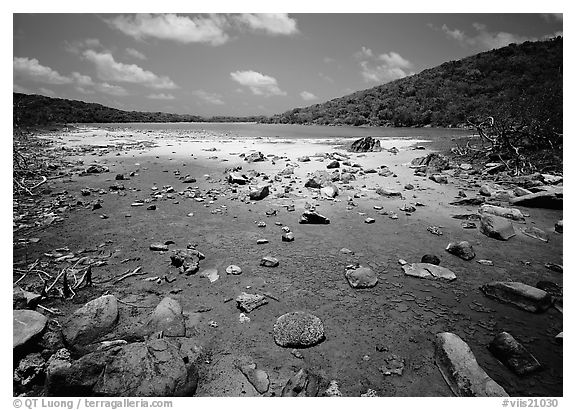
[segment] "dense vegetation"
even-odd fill
[[[560,133],[562,129],[562,53],[563,41],[561,36],[551,40],[539,42],[528,42],[518,45],[514,44],[498,49],[482,53],[457,61],[451,61],[434,68],[425,70],[418,74],[332,100],[325,103],[296,109],[271,117],[266,121],[276,123],[370,125],[385,126],[460,126],[466,123],[469,117],[479,117],[517,118],[521,120],[538,118],[549,123]]]
[[[152,122],[197,122],[204,121],[223,122],[246,121],[258,121],[264,118],[260,116],[246,117],[231,117],[223,116],[207,118],[194,115],[173,114],[160,112],[149,112],[125,111],[107,107],[100,104],[55,98],[38,95],[29,95],[18,93],[13,93],[13,117],[15,126],[24,126],[71,123]]]

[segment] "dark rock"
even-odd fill
[[[101,165],[95,164],[90,166],[84,171],[87,173],[100,173],[107,172],[109,171],[108,167],[103,166]]]
[[[124,180],[126,179],[124,175],[122,174],[118,174],[115,176],[115,180]]]
[[[156,210],[156,205],[154,204],[152,204],[148,206],[147,209],[148,210]]]
[[[91,190],[87,188],[83,188],[85,189],[81,189],[81,195],[83,196],[87,196],[91,195]]]
[[[488,375],[478,364],[474,355],[469,346],[459,337],[452,333],[444,332],[446,333],[438,333],[435,338],[435,362],[439,369],[444,379],[454,394],[460,397],[507,397],[508,395],[503,388],[492,379]]]
[[[193,274],[197,272],[199,268],[199,261],[204,259],[204,255],[200,252],[195,249],[176,249],[170,257],[171,259],[171,264],[179,269],[180,273],[184,274],[189,275]]]
[[[563,233],[563,220],[560,220],[555,223],[555,231],[559,233]]]
[[[376,191],[376,193],[382,196],[387,197],[400,197],[402,196],[401,192],[395,190],[382,188],[377,188]]]
[[[367,267],[359,266],[355,268],[351,268],[346,270],[345,276],[349,283],[351,287],[360,289],[365,288],[369,288],[373,287],[377,284],[378,280],[376,275],[373,270]]]
[[[333,169],[338,168],[340,167],[340,163],[338,161],[334,160],[335,161],[331,161],[326,167],[328,169]]]
[[[164,337],[182,337],[186,336],[185,318],[182,314],[182,308],[179,302],[166,296],[157,306],[139,332],[140,335],[145,336],[155,335],[161,332]]]
[[[367,137],[361,138],[353,142],[349,148],[349,151],[356,152],[377,152],[381,151],[381,146],[380,141],[369,136]]]
[[[286,232],[282,234],[282,241],[285,242],[289,242],[294,241],[294,234],[291,232]]]
[[[40,353],[30,353],[20,360],[17,367],[14,370],[14,374],[13,381],[22,386],[22,387],[26,387],[38,381],[44,374],[46,362]]]
[[[450,168],[449,161],[444,155],[436,153],[432,153],[424,157],[415,158],[411,162],[411,167],[419,167],[426,166],[428,172],[436,173]]]
[[[449,281],[456,280],[456,275],[452,271],[448,269],[434,264],[426,263],[414,263],[410,264],[405,264],[401,267],[406,275],[421,278],[433,279],[436,278],[444,279]]]
[[[469,198],[465,198],[450,202],[450,205],[463,206],[467,206],[480,205],[484,203],[485,199],[482,197],[473,197]]]
[[[252,153],[244,157],[244,160],[250,163],[255,162],[259,162],[266,161],[266,159],[264,155],[260,152],[254,152],[256,153]]]
[[[308,382],[308,371],[304,369],[300,369],[295,375],[290,378],[284,387],[281,394],[282,397],[301,397],[306,396],[306,389]]]
[[[19,348],[26,344],[29,341],[42,333],[47,325],[48,319],[43,315],[32,310],[13,310],[13,349]]]
[[[297,160],[299,162],[309,162],[310,160],[311,159],[307,156],[302,156],[304,157],[298,157]]]
[[[372,224],[375,223],[375,219],[373,218],[367,217],[369,218],[366,218],[364,222],[368,224]]]
[[[244,312],[249,313],[257,308],[267,304],[268,300],[262,295],[258,294],[249,294],[243,291],[236,299],[238,309]]]
[[[269,195],[269,188],[266,184],[265,186],[258,187],[250,191],[250,199],[253,200],[261,200],[263,199]]]
[[[435,255],[430,254],[426,254],[421,258],[421,262],[435,265],[440,265],[440,258]]]
[[[510,199],[510,204],[513,205],[520,206],[537,208],[556,209],[563,210],[563,195],[562,191],[543,191],[515,198]]]
[[[278,259],[273,257],[266,256],[261,258],[260,265],[266,267],[276,267],[279,265],[279,261]]]
[[[308,211],[303,213],[299,221],[300,224],[329,224],[330,220],[324,216],[315,212],[312,212]]]
[[[508,367],[515,373],[520,376],[528,374],[541,369],[541,365],[535,357],[527,351],[525,347],[514,339],[513,336],[506,332],[500,332],[490,343],[488,348],[493,355],[501,362]]]
[[[465,241],[461,241],[459,242],[450,242],[447,247],[446,251],[465,260],[470,260],[475,257],[475,253],[472,246],[469,242]]]
[[[116,296],[111,295],[104,295],[87,303],[72,314],[64,323],[62,327],[62,331],[65,341],[71,346],[85,346],[95,342],[101,337],[110,332],[115,325],[118,319],[118,309]]]
[[[32,310],[36,308],[42,297],[41,295],[31,292],[26,291],[17,285],[13,285],[13,309],[28,309]]]
[[[232,184],[236,184],[243,185],[247,184],[250,180],[243,175],[237,174],[239,173],[230,172],[227,176],[227,181]]]
[[[481,291],[488,297],[507,303],[512,304],[524,310],[534,313],[544,312],[552,305],[552,297],[546,292],[540,289],[518,282],[491,282],[480,287]]]
[[[324,329],[322,321],[317,317],[308,313],[302,312],[290,312],[279,317],[274,325],[273,331],[275,343],[282,347],[292,347],[301,348],[313,346],[324,340]]]
[[[430,176],[429,179],[437,183],[442,184],[447,184],[448,182],[448,180],[446,176],[444,175],[438,174],[434,174]]]
[[[492,238],[505,241],[516,235],[512,223],[508,219],[492,215],[485,214],[481,216],[480,223],[480,232],[485,235]]]
[[[553,282],[549,281],[539,281],[536,285],[537,288],[543,290],[555,298],[559,299],[563,297],[563,289],[557,284]]]

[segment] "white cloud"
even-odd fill
[[[464,41],[465,37],[464,33],[460,30],[456,29],[451,30],[445,23],[441,28],[441,29],[447,36],[459,41]]]
[[[74,54],[79,54],[86,49],[104,49],[104,48],[99,39],[93,38],[88,38],[83,40],[65,41],[64,45],[66,50]]]
[[[334,83],[334,79],[333,78],[321,72],[317,75],[319,75],[319,77],[326,81],[330,83]]]
[[[127,48],[125,51],[129,56],[142,60],[146,60],[147,58],[144,54],[135,49],[131,48]]]
[[[45,88],[46,87],[40,87],[39,90],[40,94],[50,97],[56,97],[56,93],[53,90]]]
[[[33,58],[32,59],[24,57],[14,57],[13,62],[14,77],[17,77],[42,83],[55,85],[68,84],[72,82],[71,79],[58,73],[58,72],[49,67],[41,65],[37,59]]]
[[[273,95],[284,95],[288,94],[280,89],[275,78],[270,76],[264,75],[258,72],[251,70],[245,71],[237,71],[230,73],[232,79],[240,84],[249,88],[254,95],[272,96]]]
[[[311,93],[307,91],[302,91],[300,94],[301,98],[306,101],[309,101],[316,100],[318,97],[312,93]]]
[[[81,87],[91,86],[95,85],[91,77],[86,75],[83,75],[77,72],[72,72],[72,77],[77,85]]]
[[[361,68],[361,74],[366,82],[373,82],[384,83],[405,77],[411,74],[412,63],[395,52],[384,53],[377,56],[368,48],[363,47],[361,51],[356,53],[356,57],[362,59],[359,63]]]
[[[153,89],[175,89],[179,87],[168,77],[164,76],[159,76],[149,71],[143,69],[139,66],[135,64],[126,64],[115,61],[114,57],[109,53],[99,53],[92,50],[86,50],[83,54],[85,58],[95,64],[98,75],[101,80],[106,81],[123,82],[140,84]]]
[[[13,92],[21,93],[26,94],[33,94],[33,92],[27,88],[25,87],[23,87],[15,83],[13,85]]]
[[[150,99],[163,100],[173,100],[176,98],[171,94],[160,93],[158,94],[151,94],[146,97]]]
[[[95,85],[95,89],[103,93],[115,96],[126,96],[128,95],[128,91],[124,88],[120,86],[116,85],[112,85],[108,83],[104,82],[103,83],[97,84]]]
[[[271,13],[253,14],[247,13],[232,17],[234,20],[248,27],[253,30],[262,30],[269,34],[278,35],[290,35],[298,32],[297,23],[295,19],[291,18],[285,13]]]
[[[180,16],[173,14],[160,14],[156,15],[146,14],[139,14],[135,15],[119,16],[106,20],[109,25],[134,38],[139,39],[153,38],[176,41],[182,43],[209,43],[213,45],[219,45],[228,41],[229,37],[224,28],[227,24],[225,17],[218,15],[192,17]]]
[[[217,105],[221,105],[225,104],[223,100],[221,95],[214,93],[210,93],[203,90],[196,90],[191,93],[206,102]]]

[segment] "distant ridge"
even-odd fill
[[[479,117],[493,116],[501,118],[539,118],[543,121],[554,122],[554,127],[562,133],[562,56],[563,40],[561,36],[550,40],[514,44],[455,61],[448,62],[415,75],[319,104],[291,110],[268,118],[265,122],[334,125],[411,126],[460,126],[465,124],[468,117],[474,116]]]

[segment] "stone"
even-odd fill
[[[436,173],[450,168],[449,162],[448,158],[441,154],[435,153],[431,153],[424,157],[414,158],[411,162],[410,168],[418,168],[425,167],[430,172]]]
[[[562,191],[543,191],[515,198],[510,199],[510,204],[513,205],[527,207],[537,208],[554,209],[561,210],[563,207],[563,195]]]
[[[276,258],[268,256],[266,256],[261,258],[260,265],[266,267],[277,267],[279,264],[279,260]]]
[[[259,307],[264,305],[268,303],[268,301],[263,295],[257,294],[249,294],[243,291],[236,299],[238,309],[244,312],[249,313]]]
[[[13,381],[24,387],[25,387],[37,381],[44,373],[46,365],[46,362],[40,353],[30,353],[20,360],[17,367],[14,370]]]
[[[282,390],[281,397],[299,397],[306,396],[306,387],[308,383],[308,371],[304,369],[300,369],[295,375],[290,378]]]
[[[314,346],[324,340],[324,329],[322,321],[317,317],[311,314],[299,311],[295,311],[280,316],[276,321],[273,328],[274,342],[282,347],[289,347],[302,348]]]
[[[384,359],[386,364],[380,367],[379,371],[380,370],[383,374],[385,376],[395,375],[402,376],[404,370],[405,364],[405,359],[402,358],[394,354],[392,354],[385,358]]]
[[[117,322],[118,318],[118,308],[116,296],[111,295],[104,295],[87,303],[72,314],[64,323],[62,327],[62,333],[67,343],[71,346],[85,346],[98,341],[98,339],[110,332]]]
[[[405,190],[413,190],[414,188],[415,187],[411,184],[405,184],[404,187]]]
[[[282,234],[282,241],[285,242],[290,242],[294,241],[295,238],[293,233],[291,232],[286,232]]]
[[[182,314],[182,308],[179,302],[169,297],[165,297],[157,306],[141,329],[139,334],[143,336],[155,335],[161,332],[164,337],[182,337],[186,336],[186,329],[184,316]]]
[[[464,198],[450,202],[449,204],[451,205],[460,206],[472,206],[484,204],[485,200],[483,197],[471,197],[469,198]]]
[[[268,243],[269,242],[268,239],[261,238],[263,239],[256,239],[256,244],[259,245],[263,245]]]
[[[338,188],[335,186],[331,185],[329,186],[325,186],[320,189],[320,193],[325,196],[329,198],[333,198],[337,196],[338,194]]]
[[[155,251],[168,251],[168,245],[167,245],[160,243],[154,243],[149,246],[150,250]]]
[[[212,283],[218,280],[220,276],[219,277],[218,270],[215,268],[204,269],[200,274],[200,276],[205,277],[209,279],[210,283]]]
[[[196,182],[196,178],[193,177],[189,175],[188,175],[184,178],[183,183],[194,183]]]
[[[225,270],[227,274],[235,275],[239,275],[242,273],[242,269],[239,266],[235,265],[229,265]]]
[[[555,231],[559,233],[563,233],[563,220],[560,220],[555,223]]]
[[[330,161],[326,167],[327,169],[331,169],[340,168],[340,163],[338,161],[334,160],[335,161]]]
[[[230,172],[229,174],[228,172],[227,179],[228,183],[232,184],[245,185],[249,183],[249,179],[243,175],[234,172]]]
[[[444,175],[438,174],[434,174],[430,176],[429,179],[437,183],[442,184],[447,184],[448,182],[448,180],[446,176]]]
[[[199,269],[199,261],[205,258],[205,257],[202,253],[195,249],[174,249],[170,257],[171,261],[171,265],[179,268],[179,272],[187,275],[191,275],[196,273]]]
[[[268,374],[262,370],[256,369],[256,364],[252,363],[247,365],[239,366],[239,370],[243,373],[246,378],[252,385],[258,393],[263,394],[267,392],[270,384]]]
[[[528,352],[524,346],[515,340],[513,336],[506,332],[501,332],[489,343],[488,348],[491,353],[502,363],[511,369],[515,373],[520,376],[523,376],[541,369],[542,366],[534,356]]]
[[[520,210],[513,208],[509,208],[492,205],[485,204],[480,207],[479,212],[481,214],[489,214],[517,221],[523,221],[525,220],[524,216]]]
[[[370,217],[366,218],[364,222],[368,224],[370,224],[375,223],[375,219]]]
[[[148,210],[156,210],[156,205],[152,204],[148,206],[147,209]]]
[[[498,384],[481,368],[467,343],[453,333],[445,332],[436,334],[435,339],[435,362],[441,373],[444,379],[454,394],[459,397],[508,397],[506,391]]]
[[[304,157],[298,157],[297,160],[299,162],[309,162],[310,160],[311,159],[307,156],[302,156]]]
[[[563,176],[559,175],[543,174],[541,174],[544,183],[548,185],[555,185],[560,183],[563,182]]]
[[[377,284],[378,280],[376,275],[373,270],[367,267],[359,266],[355,268],[347,269],[345,273],[345,276],[349,283],[351,287],[360,289],[373,287]]]
[[[268,196],[269,194],[269,188],[266,184],[265,186],[258,187],[250,191],[249,196],[251,200],[261,200]]]
[[[324,216],[316,212],[312,212],[308,211],[303,213],[299,221],[300,224],[329,224],[330,220]]]
[[[492,215],[482,214],[480,220],[480,232],[488,237],[496,239],[505,241],[516,235],[514,228],[512,224],[508,219]]]
[[[552,304],[552,296],[545,291],[520,282],[491,282],[480,287],[480,290],[487,296],[502,302],[514,305],[521,309],[534,313],[545,312]]]
[[[376,391],[372,389],[368,388],[370,389],[367,389],[366,393],[361,394],[360,397],[379,397]]]
[[[13,289],[13,309],[28,309],[32,310],[36,308],[42,297],[41,295],[31,292],[26,291],[19,286],[14,284]]]
[[[109,171],[108,167],[96,164],[92,164],[94,165],[90,165],[85,171],[87,173],[100,173],[107,172]]]
[[[244,161],[246,161],[250,163],[255,162],[259,162],[266,161],[266,159],[264,155],[260,152],[256,152],[245,156],[244,159]]]
[[[324,396],[329,397],[340,397],[343,395],[342,394],[339,389],[339,386],[336,380],[331,380],[328,387],[324,392]]]
[[[537,239],[544,242],[549,242],[549,238],[548,234],[544,231],[536,227],[532,226],[529,227],[521,230],[524,234],[535,239]]]
[[[152,339],[146,342],[133,343],[120,347],[118,352],[109,360],[93,389],[94,395],[99,396],[117,397],[121,396],[144,397],[153,397],[190,396],[194,394],[198,383],[198,374],[194,364],[186,363],[180,355],[179,350],[165,339]]]
[[[400,191],[398,191],[390,189],[381,188],[377,188],[376,191],[377,194],[386,197],[401,197],[402,195]]]
[[[519,197],[532,194],[532,192],[524,188],[520,187],[514,187],[514,188],[512,191],[514,195],[514,196]]]
[[[537,288],[545,291],[550,294],[550,295],[556,299],[562,299],[563,297],[563,289],[557,284],[553,282],[549,281],[539,281],[536,285]]]
[[[377,152],[381,151],[381,146],[380,142],[381,141],[369,136],[354,141],[349,147],[349,151],[356,152]]]
[[[49,358],[46,370],[46,381],[45,386],[47,396],[66,396],[70,397],[83,396],[89,396],[93,395],[93,388],[102,374],[108,362],[120,349],[118,348],[112,348],[102,351],[98,351],[84,355],[75,361],[71,361],[70,352],[66,349],[61,349]]]
[[[433,279],[436,278],[443,279],[451,281],[456,279],[456,275],[449,269],[433,264],[427,263],[414,263],[402,265],[402,269],[406,275],[421,278]]]
[[[421,258],[421,262],[435,265],[440,265],[440,258],[435,255],[430,254],[426,254]]]
[[[476,256],[472,246],[469,242],[465,241],[461,241],[459,242],[450,242],[446,248],[446,251],[467,261],[472,259]]]

